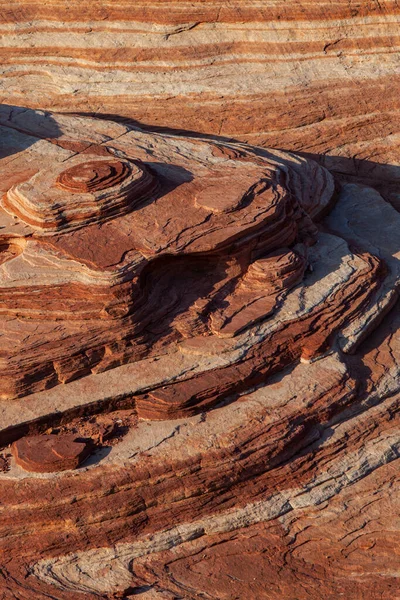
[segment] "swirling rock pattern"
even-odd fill
[[[392,600],[398,596],[398,501],[400,321],[397,302],[400,283],[399,213],[375,189],[353,183],[343,185],[318,163],[291,153],[241,144],[146,131],[110,121],[1,107],[0,131],[6,152],[2,160],[0,223],[0,444],[3,449],[0,492],[0,596],[6,600],[144,598],[307,600],[319,597],[359,599]]]
[[[56,181],[56,185],[71,193],[88,192],[101,190],[121,184],[129,173],[129,165],[119,160],[106,160],[94,161],[92,160],[69,168],[61,172]]]
[[[400,119],[398,52],[399,40],[400,7],[397,0],[285,0],[281,2],[270,0],[200,0],[143,0],[82,3],[70,0],[67,5],[51,0],[44,5],[30,0],[18,0],[18,8],[3,2],[0,20],[2,66],[2,101],[11,104],[51,110],[126,117],[147,125],[225,136],[258,145],[322,155],[321,162],[344,178],[359,181],[360,175],[377,184],[387,197],[398,204]]]
[[[3,219],[12,218],[2,231],[4,243],[11,238],[24,249],[18,256],[4,259],[1,273],[4,322],[3,334],[7,342],[2,358],[0,393],[4,398],[19,397],[129,362],[161,354],[169,344],[196,338],[232,337],[278,309],[288,291],[302,279],[307,265],[307,248],[315,244],[317,229],[313,220],[328,206],[335,188],[330,174],[314,163],[298,173],[289,164],[297,159],[284,153],[258,155],[251,148],[232,153],[205,141],[191,140],[182,144],[174,137],[128,131],[111,144],[101,146],[100,154],[109,153],[94,160],[93,150],[73,154],[6,190],[2,201]],[[301,184],[311,168],[315,185],[311,191]],[[111,165],[121,165],[119,176],[109,169]],[[14,235],[15,227],[20,227],[24,235]],[[375,275],[371,274],[371,290],[375,284]],[[21,362],[21,343],[26,360]]]
[[[156,181],[148,169],[133,162],[101,157],[94,155],[86,154],[82,156],[73,156],[67,161],[51,169],[47,167],[26,181],[12,187],[6,194],[3,201],[4,209],[37,230],[61,231],[95,222],[102,222],[108,218],[131,211],[136,204],[143,201],[156,189]]]

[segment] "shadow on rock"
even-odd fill
[[[0,104],[0,134],[1,138],[0,151],[0,159],[3,159],[23,151],[33,145],[41,139],[51,139],[58,138],[62,132],[50,113],[44,111],[36,110],[5,104]]]

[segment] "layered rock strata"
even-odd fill
[[[144,131],[113,122],[2,107],[0,132],[6,151],[0,162],[2,174],[0,220],[1,365],[0,438],[7,466],[0,474],[1,597],[7,600],[142,598],[308,600],[315,597],[361,599],[392,600],[398,596],[398,500],[400,319],[398,310],[400,214],[375,189],[351,183],[340,187],[329,172],[314,161],[272,149]]]
[[[400,8],[397,0],[287,0],[283,2],[244,0],[203,0],[199,2],[146,0],[81,3],[74,0],[65,4],[52,0],[45,5],[27,0],[18,0],[17,7],[4,3],[0,17],[2,71],[1,100],[12,105],[126,118],[146,125],[218,135],[242,140],[253,144],[321,155],[326,166],[342,177],[359,180],[361,175],[376,183],[398,206],[400,120],[398,55]]]
[[[95,151],[66,152],[62,160],[47,168],[8,189],[7,178],[3,180],[2,220],[5,224],[1,231],[5,256],[1,265],[3,333],[8,342],[4,352],[0,394],[5,398],[22,396],[86,375],[167,351],[168,344],[185,340],[231,338],[279,309],[288,291],[302,279],[307,265],[307,248],[315,242],[317,229],[312,220],[325,210],[332,197],[334,184],[327,171],[313,163],[290,169],[291,155],[261,155],[242,148],[226,148],[196,139],[181,144],[179,139],[129,130],[112,143],[102,144],[98,154],[108,153],[111,158],[95,158]],[[372,291],[379,276],[380,266],[367,258],[365,264]],[[316,186],[307,190],[308,168],[312,171]],[[48,154],[53,144],[47,141]],[[6,110],[3,123],[8,123]]]
[[[20,439],[13,443],[12,450],[16,463],[25,470],[31,472],[58,472],[73,469],[86,459],[90,453],[90,446],[83,440],[79,440],[72,434],[68,435],[61,435],[33,436]]]
[[[131,161],[124,161],[113,158],[100,158],[96,155],[86,154],[82,156],[72,156],[68,163],[59,165],[54,169],[45,168],[27,181],[13,187],[4,195],[3,206],[7,212],[14,215],[33,228],[43,233],[47,231],[56,232],[83,226],[92,222],[103,222],[108,218],[132,211],[136,204],[145,200],[149,193],[154,192],[156,187],[154,178],[146,168]]]

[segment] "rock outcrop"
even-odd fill
[[[319,155],[326,166],[344,178],[359,181],[360,177],[379,182],[380,190],[399,204],[399,162],[400,104],[398,91],[400,84],[398,61],[400,7],[397,0],[286,0],[279,2],[268,0],[200,0],[193,2],[182,0],[119,0],[85,3],[69,0],[67,4],[49,0],[46,4],[29,0],[15,0],[10,4],[4,3],[0,16],[2,69],[1,102],[35,108],[131,119],[144,125],[218,135],[242,140],[258,146],[280,148]]]
[[[97,146],[79,152],[66,150],[61,161],[52,161],[52,142],[45,142],[46,168],[22,182],[9,186],[6,175],[3,180],[1,240],[6,253],[1,266],[3,333],[8,342],[2,352],[0,395],[5,398],[19,397],[129,362],[168,352],[168,346],[187,339],[194,343],[232,337],[231,349],[248,353],[264,342],[265,334],[248,343],[248,328],[279,309],[285,312],[285,295],[303,278],[307,263],[308,247],[314,245],[317,230],[313,220],[326,210],[334,190],[332,178],[323,168],[311,163],[290,167],[296,159],[283,153],[258,155],[251,149],[224,147],[198,140],[181,141],[167,136],[128,131],[114,142]],[[372,292],[379,277],[380,261],[359,256],[365,264],[367,286],[359,291],[359,297]],[[71,119],[72,126],[82,130],[79,142],[85,142],[84,119]],[[4,125],[14,126],[13,115],[5,110],[2,117]],[[274,343],[278,345],[282,327],[274,327]],[[313,188],[301,183],[312,176]],[[358,307],[357,296],[350,313]],[[293,355],[303,352],[299,344]],[[294,320],[286,313],[285,321]],[[224,350],[228,357],[229,341]],[[86,129],[94,124],[87,120]],[[42,166],[42,156],[36,164]]]
[[[400,214],[375,188],[337,180],[321,164],[292,153],[231,142],[148,131],[105,120],[1,106],[0,133],[3,144],[0,215],[0,443],[4,453],[0,458],[0,596],[6,600],[144,598],[307,600],[311,598],[392,600],[398,596],[398,531],[400,352],[398,297],[400,281]]]
[[[12,451],[17,465],[30,472],[57,472],[74,469],[90,455],[90,446],[83,440],[78,439],[72,434],[68,435],[44,435],[33,436],[22,438],[13,443],[12,447]]]

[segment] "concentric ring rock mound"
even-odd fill
[[[55,232],[85,225],[91,222],[101,222],[111,217],[120,215],[133,209],[134,205],[145,199],[147,194],[155,188],[155,179],[146,168],[131,161],[88,155],[79,155],[71,157],[67,164],[49,165],[26,181],[12,187],[4,196],[3,206],[7,211],[43,234],[48,230]]]
[[[291,153],[232,142],[146,131],[111,121],[1,106],[0,135],[5,150],[0,161],[0,438],[2,449],[12,443],[9,467],[0,473],[0,522],[1,540],[0,597],[9,600],[127,598],[134,595],[143,598],[306,600],[318,597],[360,599],[392,600],[398,596],[398,546],[396,542],[398,423],[400,345],[398,299],[400,268],[400,214],[372,188],[353,184],[340,185],[322,165]]]

